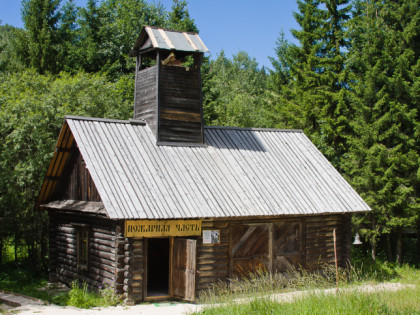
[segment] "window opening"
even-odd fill
[[[78,228],[77,231],[77,264],[79,269],[83,270],[87,270],[88,268],[89,246],[89,236],[87,227],[82,227],[84,228]]]

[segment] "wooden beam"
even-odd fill
[[[71,148],[56,147],[55,150],[55,152],[70,152],[71,150]]]
[[[183,32],[184,37],[185,37],[191,46],[195,51],[199,51],[198,47],[193,43],[188,34],[189,33]]]

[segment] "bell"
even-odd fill
[[[362,243],[360,239],[360,237],[358,233],[356,233],[354,243],[353,241],[353,245],[361,245]]]

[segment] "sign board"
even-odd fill
[[[125,237],[153,237],[176,236],[201,236],[201,220],[125,220]]]
[[[203,230],[203,244],[220,244],[220,230]]]

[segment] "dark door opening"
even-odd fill
[[[169,251],[170,253],[169,238],[149,238],[147,246],[147,297],[160,297],[169,296]]]

